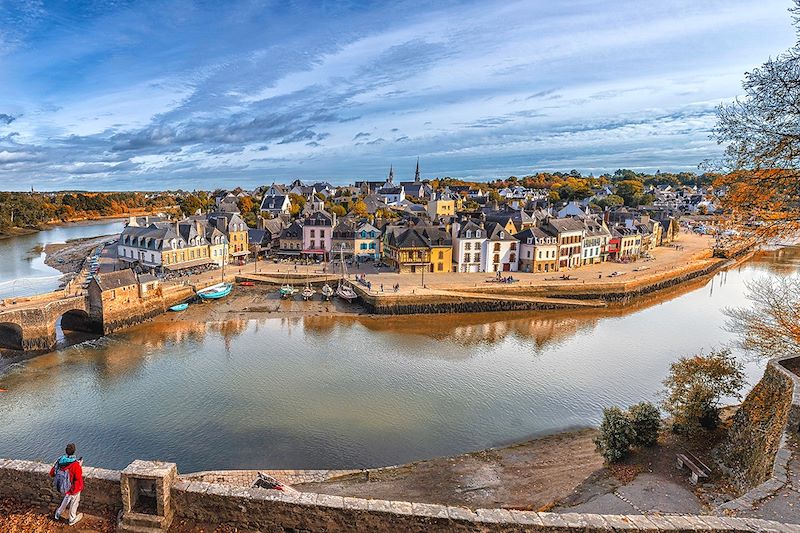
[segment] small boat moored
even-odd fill
[[[184,311],[188,308],[189,304],[184,302],[170,307],[169,310],[175,312],[179,312]]]
[[[322,295],[325,300],[330,300],[334,293],[333,289],[329,284],[325,283],[321,290]]]
[[[228,282],[224,282],[207,288],[202,290],[197,293],[198,296],[203,299],[219,299],[224,297],[228,295],[232,290],[233,284]]]

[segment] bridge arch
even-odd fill
[[[0,322],[0,348],[14,350],[23,350],[23,331],[21,325],[11,322]]]
[[[55,343],[57,347],[63,347],[82,342],[95,338],[101,335],[103,331],[98,331],[98,327],[96,323],[84,309],[77,308],[73,308],[62,311],[56,316],[54,325]]]

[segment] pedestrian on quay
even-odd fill
[[[55,463],[51,469],[49,474],[53,479],[54,488],[64,496],[62,501],[54,516],[56,521],[60,521],[64,513],[68,511],[67,518],[70,526],[76,524],[83,518],[83,514],[77,512],[81,494],[84,484],[82,470],[82,458],[75,458],[76,448],[75,443],[68,443],[65,449],[65,453]]]
[[[382,282],[380,285],[380,292],[384,292],[384,287]]]

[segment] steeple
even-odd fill
[[[394,176],[393,171],[393,167],[394,166],[390,165],[390,169],[388,177],[388,182],[391,184],[393,184],[393,180]]]
[[[419,156],[417,159],[415,175],[415,182],[420,182],[420,177],[419,160]]]

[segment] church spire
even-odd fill
[[[394,173],[393,172],[393,167],[394,166],[390,165],[390,169],[388,177],[388,182],[393,184]]]
[[[419,156],[417,159],[415,175],[415,182],[420,182],[420,177],[419,160]]]

